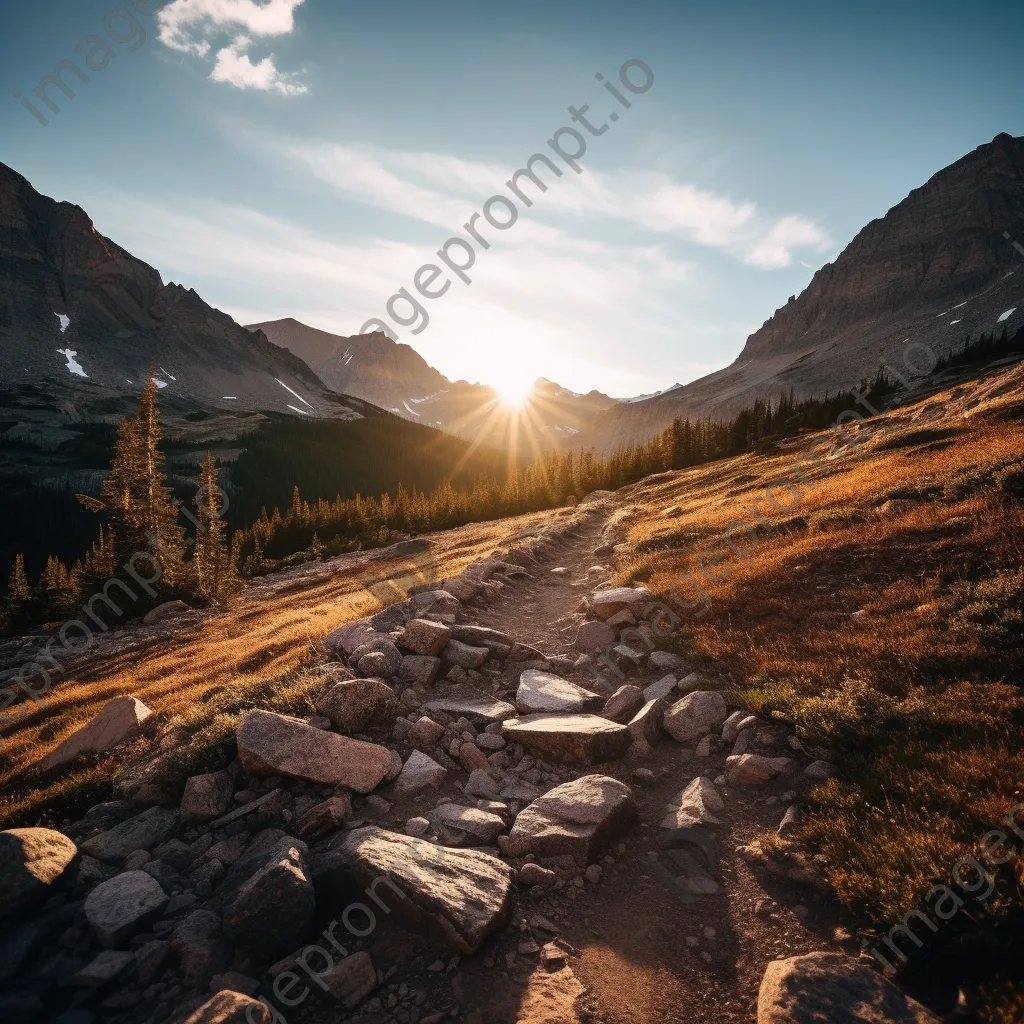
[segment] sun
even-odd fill
[[[507,372],[496,386],[500,403],[507,408],[519,408],[523,406],[532,393],[534,382],[534,377],[524,373]]]

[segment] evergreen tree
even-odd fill
[[[210,601],[225,601],[237,588],[238,583],[231,551],[227,543],[227,526],[221,515],[224,509],[224,504],[218,484],[218,473],[211,454],[207,454],[198,478],[198,489],[195,501],[197,512],[197,523],[193,565],[196,585],[200,594]]]

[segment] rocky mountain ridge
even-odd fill
[[[916,342],[940,357],[962,344],[964,337],[1017,327],[1024,321],[1024,256],[1013,244],[1024,241],[1024,139],[1002,134],[939,172],[881,217],[864,227],[835,261],[818,270],[806,289],[773,314],[747,341],[743,351],[729,367],[645,401],[617,406],[603,412],[583,440],[606,452],[624,443],[645,440],[680,416],[732,416],[758,398],[775,398],[792,390],[798,396],[818,396],[857,385],[887,363],[905,375],[904,346]],[[918,367],[929,358],[920,348],[916,357]]]

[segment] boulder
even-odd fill
[[[313,806],[299,817],[296,823],[299,835],[304,839],[317,839],[339,829],[352,812],[351,797],[346,793],[339,793]]]
[[[655,682],[647,686],[643,691],[645,699],[649,701],[656,699],[665,699],[671,696],[677,688],[677,680],[673,675],[669,674],[664,676]]]
[[[107,948],[114,948],[124,944],[159,916],[168,902],[168,897],[158,882],[144,870],[124,872],[99,885],[91,891],[84,904],[85,916],[101,945]]]
[[[74,976],[73,981],[76,986],[98,989],[117,979],[135,964],[135,957],[133,953],[125,951],[105,950],[78,971]]]
[[[157,625],[178,617],[193,610],[183,600],[171,600],[160,604],[149,611],[143,618],[143,624],[147,626]]]
[[[451,640],[444,649],[442,656],[443,664],[450,666],[456,666],[465,670],[476,669],[480,668],[488,658],[490,651],[485,647],[475,647],[456,640]]]
[[[575,684],[549,672],[527,669],[521,673],[520,681],[515,700],[517,708],[521,714],[527,715],[539,713],[576,713],[599,710],[604,705],[604,698]]]
[[[414,619],[406,623],[401,637],[398,642],[401,647],[415,654],[433,657],[439,655],[452,637],[452,630],[442,623],[424,619]]]
[[[787,757],[766,757],[755,754],[730,755],[726,760],[726,777],[728,784],[736,786],[747,786],[758,785],[768,781],[796,766],[796,761]]]
[[[375,725],[391,725],[399,713],[399,701],[394,691],[378,677],[342,681],[335,684],[316,703],[318,712],[330,719],[335,728],[344,733],[360,733]]]
[[[902,992],[878,972],[846,955],[832,952],[814,952],[770,962],[763,977],[758,996],[757,1024],[818,1024],[826,1021],[830,1024],[939,1024],[939,1018]]]
[[[590,714],[566,715],[534,714],[503,722],[503,735],[508,742],[517,742],[547,760],[573,764],[593,764],[616,759],[626,753],[633,739],[627,727]]]
[[[804,777],[812,781],[817,782],[825,781],[835,775],[835,766],[828,762],[823,760],[816,760],[807,766],[802,773]]]
[[[638,687],[630,685],[625,685],[618,688],[608,699],[601,712],[601,716],[613,721],[625,724],[630,722],[634,717],[645,705],[645,699],[643,691]]]
[[[716,691],[697,691],[687,695],[667,709],[663,721],[664,730],[674,739],[681,743],[697,740],[723,724],[726,717],[726,705],[723,695]]]
[[[464,792],[469,796],[474,796],[486,799],[497,799],[502,791],[502,786],[484,769],[476,769],[471,772],[468,780],[464,787]]]
[[[337,655],[341,654],[350,655],[361,646],[376,639],[384,639],[384,634],[378,632],[369,625],[369,619],[363,618],[345,624],[326,636],[323,641],[326,648],[333,654]]]
[[[80,849],[84,854],[102,861],[118,862],[137,850],[150,850],[169,839],[177,832],[180,819],[176,811],[154,806],[107,831],[94,836],[82,843]]]
[[[53,890],[54,885],[73,861],[77,853],[77,846],[60,832],[44,828],[22,828],[0,832],[0,919],[18,914],[43,902]]]
[[[385,747],[312,728],[298,719],[262,710],[247,713],[236,729],[238,753],[244,772],[255,775],[283,775],[334,786],[341,785],[361,793],[370,792],[386,777],[391,767],[391,752]]]
[[[389,796],[393,801],[416,796],[429,790],[439,788],[447,778],[448,770],[422,751],[414,750],[403,766],[401,772],[389,788]]]
[[[468,602],[478,595],[483,589],[482,582],[464,574],[443,581],[443,589],[462,603]]]
[[[649,654],[648,661],[648,667],[657,672],[678,674],[683,668],[684,662],[680,655],[665,651],[653,651]]]
[[[185,1019],[181,1024],[270,1024],[272,1017],[271,1012],[265,1004],[241,993],[230,991],[220,991]]]
[[[313,917],[316,908],[314,892],[302,851],[295,845],[280,850],[278,855],[258,871],[241,886],[223,914],[223,927],[225,935],[236,944],[266,959],[278,958],[299,945]]]
[[[617,631],[606,623],[599,620],[592,620],[581,623],[574,642],[575,649],[583,653],[594,653],[611,648],[617,641]]]
[[[192,912],[175,927],[170,936],[170,948],[179,962],[185,981],[190,985],[206,989],[214,975],[226,970],[231,965],[231,950],[221,939],[221,924],[219,916],[210,910],[200,909]]]
[[[476,841],[467,845],[490,845],[505,830],[506,826],[502,818],[494,814],[475,808],[464,807],[456,804],[447,803],[441,805],[432,812],[430,819],[435,826],[439,825],[462,832]]]
[[[627,830],[637,818],[637,810],[629,785],[602,775],[589,775],[556,787],[535,800],[518,815],[508,836],[502,842],[503,850],[509,857],[520,857],[532,854],[539,858],[570,855],[581,868],[596,860],[610,841]]]
[[[739,727],[745,720],[751,717],[746,710],[740,709],[732,713],[725,721],[722,728],[722,738],[724,742],[730,744],[735,742],[740,730]]]
[[[304,842],[276,828],[267,828],[255,836],[242,854],[228,869],[207,905],[210,910],[221,911],[233,902],[241,887],[266,866],[287,857],[292,848],[297,849],[303,856],[308,858],[308,847]]]
[[[410,746],[420,749],[428,748],[436,745],[444,734],[445,727],[426,716],[421,716],[409,729],[406,740]]]
[[[477,726],[486,726],[516,716],[516,708],[507,702],[483,696],[461,698],[448,698],[431,700],[423,705],[423,710],[430,714],[439,713],[449,714],[456,717],[464,717]]]
[[[621,587],[594,592],[590,598],[591,608],[598,619],[605,621],[622,610],[628,610],[638,619],[642,617],[644,611],[651,600],[651,593],[645,588],[636,588]]]
[[[336,999],[347,1009],[355,1009],[378,985],[377,973],[369,954],[363,950],[347,955],[320,977],[322,982]]]
[[[373,639],[360,645],[349,657],[350,664],[364,677],[380,676],[386,679],[396,676],[402,666],[402,654],[389,636]]]
[[[505,924],[510,906],[513,870],[499,859],[479,851],[441,848],[424,840],[371,827],[335,835],[313,851],[310,864],[318,894],[325,906],[342,910],[349,905],[353,879],[359,888],[369,887],[373,904],[383,903],[387,909],[417,928],[445,941],[464,954],[473,954],[487,937]]]
[[[110,750],[139,732],[143,724],[153,714],[145,704],[131,696],[122,696],[109,701],[91,721],[77,730],[40,762],[40,769],[47,770],[64,765],[84,753],[102,753]]]
[[[234,782],[230,774],[224,771],[191,777],[186,783],[180,809],[182,820],[192,822],[202,822],[211,821],[225,814],[231,805],[234,788]]]
[[[724,801],[711,780],[705,777],[697,777],[668,805],[666,817],[660,823],[661,828],[678,828],[696,823],[703,824],[721,824],[721,819],[714,816],[725,809]]]
[[[441,658],[418,655],[405,655],[397,676],[398,681],[408,683],[417,687],[425,687],[431,685],[435,680],[441,668]]]

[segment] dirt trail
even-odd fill
[[[462,962],[453,989],[471,1024],[572,1020],[563,1011],[534,1010],[537,1001],[525,995],[537,978],[536,954],[520,952],[519,944],[532,935],[540,945],[554,937],[529,923],[538,914],[559,926],[558,937],[573,951],[568,964],[587,990],[581,1019],[606,1024],[645,1024],[653,1020],[691,1024],[697,1018],[710,1024],[755,1020],[757,989],[769,961],[818,949],[839,948],[854,952],[841,910],[811,890],[769,877],[759,881],[735,851],[759,830],[777,826],[786,807],[777,800],[787,784],[771,783],[746,792],[730,790],[720,829],[722,893],[685,904],[674,895],[665,879],[665,855],[656,851],[655,837],[667,803],[700,774],[713,778],[722,772],[728,748],[699,760],[686,748],[664,735],[646,758],[629,757],[591,769],[575,769],[575,777],[594,771],[617,778],[633,786],[642,821],[606,856],[601,881],[537,899],[521,893],[515,918],[521,927],[505,929],[481,955]],[[609,558],[595,555],[608,514],[595,511],[575,534],[555,541],[528,570],[533,578],[517,579],[481,608],[466,607],[467,620],[502,630],[552,656],[577,654],[572,644],[581,615],[576,614],[583,596],[615,574]],[[579,684],[608,693],[623,681],[646,687],[663,673],[650,673],[599,683],[590,672],[559,673]],[[497,681],[499,695],[512,700],[520,671],[509,663]],[[657,782],[642,788],[633,774],[640,767],[653,771]]]

